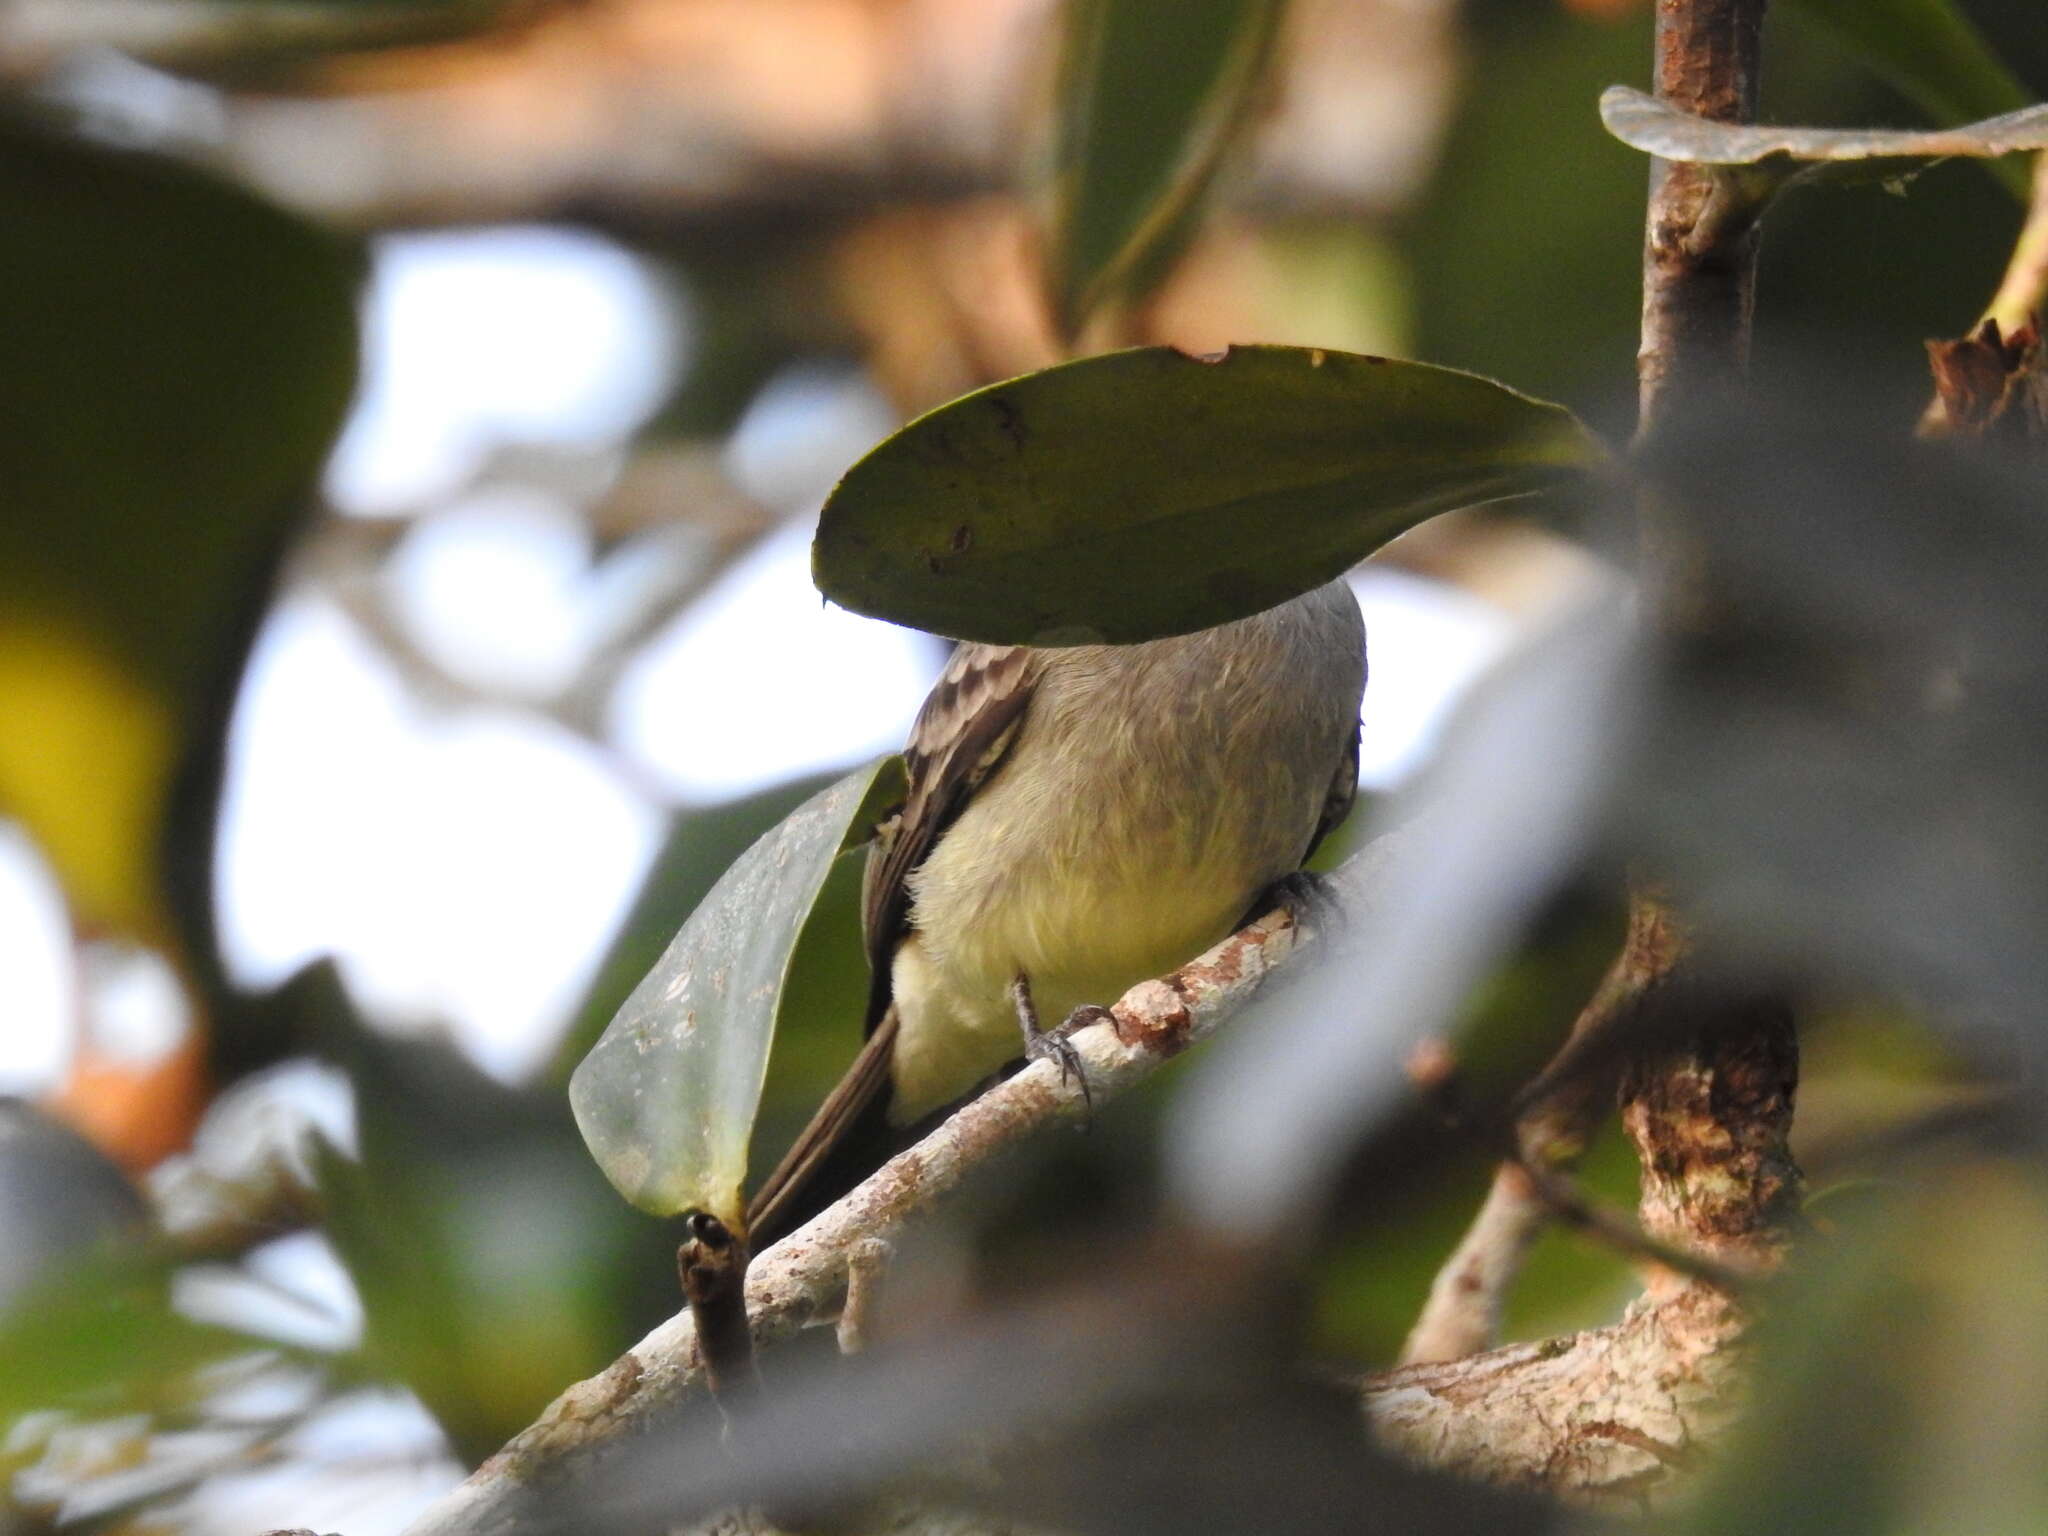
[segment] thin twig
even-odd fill
[[[1662,902],[1634,900],[1623,945],[1591,999],[1576,1018],[1563,1048],[1516,1098],[1513,1128],[1497,1137],[1503,1155],[1486,1198],[1468,1230],[1440,1270],[1401,1354],[1403,1363],[1452,1360],[1497,1344],[1507,1298],[1519,1280],[1528,1252],[1554,1212],[1551,1202],[1525,1172],[1525,1165],[1562,1171],[1575,1163],[1602,1118],[1613,1108],[1617,1066],[1649,992],[1667,975],[1681,940]]]

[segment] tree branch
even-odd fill
[[[1487,1482],[1635,1510],[1681,1489],[1702,1445],[1713,1441],[1739,1408],[1744,1320],[1734,1301],[1710,1287],[1694,1285],[1661,1300],[1641,1297],[1618,1325],[1558,1339],[1518,1345],[1450,1362],[1409,1365],[1364,1383],[1362,1404],[1381,1442],[1414,1462]]]

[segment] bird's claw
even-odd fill
[[[1050,1031],[1035,1031],[1026,1036],[1025,1055],[1028,1061],[1051,1059],[1058,1062],[1062,1084],[1078,1079],[1084,1101],[1084,1111],[1092,1112],[1092,1095],[1087,1075],[1078,1051],[1069,1038],[1073,1019]]]
[[[1078,1008],[1053,1030],[1041,1030],[1028,978],[1020,973],[1012,983],[1011,991],[1023,1037],[1025,1060],[1032,1062],[1051,1058],[1058,1062],[1063,1085],[1070,1081],[1078,1081],[1083,1097],[1085,1120],[1092,1120],[1092,1091],[1082,1060],[1070,1037],[1077,1029],[1096,1022],[1110,1011],[1093,1005]]]
[[[1263,902],[1266,909],[1277,908],[1286,913],[1296,927],[1310,933],[1328,933],[1342,925],[1346,913],[1329,876],[1308,870],[1298,870],[1275,881],[1266,893]]]

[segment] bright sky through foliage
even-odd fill
[[[237,978],[272,985],[309,960],[334,953],[359,1000],[393,1025],[444,1021],[489,1070],[513,1078],[539,1062],[643,876],[662,829],[646,790],[704,803],[895,748],[942,654],[928,638],[825,607],[808,579],[808,519],[799,519],[738,562],[628,672],[609,723],[616,755],[517,708],[422,704],[376,647],[328,600],[300,595],[279,604],[253,656],[235,723],[218,874],[222,939]],[[657,403],[685,347],[676,304],[624,250],[582,233],[524,229],[382,238],[368,307],[371,356],[365,392],[329,473],[329,492],[349,511],[436,507],[389,564],[393,603],[412,640],[457,678],[511,695],[542,694],[569,678],[596,632],[588,540],[570,508],[535,490],[459,490],[498,448],[547,447],[600,456],[617,451]],[[1412,766],[1455,694],[1505,645],[1511,621],[1486,603],[1397,571],[1359,577],[1373,647],[1362,777],[1385,786]],[[750,495],[795,513],[815,504],[839,471],[892,426],[886,407],[855,373],[804,365],[766,387],[727,448],[727,469]],[[0,1087],[48,1084],[60,1069],[72,1006],[59,916],[46,878],[15,836],[0,839],[0,986],[11,1025],[0,1040]]]

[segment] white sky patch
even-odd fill
[[[328,468],[327,493],[345,511],[402,511],[458,488],[502,444],[601,449],[626,436],[657,407],[688,343],[678,304],[632,253],[594,235],[555,227],[509,226],[492,229],[382,235],[373,241],[374,267],[364,315],[365,369],[355,412]]]
[[[190,1024],[190,1009],[177,976],[168,961],[156,951],[122,941],[110,940],[93,943],[81,953],[81,967],[88,996],[86,1007],[93,1049],[113,1061],[139,1065],[161,1059],[182,1041]]]
[[[722,800],[787,777],[898,749],[944,654],[927,636],[825,605],[809,576],[810,521],[800,520],[776,533],[736,565],[651,646],[624,677],[615,700],[614,737],[681,799]]]
[[[843,365],[797,363],[778,373],[756,394],[729,438],[723,455],[726,472],[742,492],[765,504],[790,510],[819,503],[847,470],[901,423],[898,414],[862,371]]]
[[[238,981],[270,986],[310,959],[333,953],[359,1000],[390,1021],[446,1021],[486,1069],[509,1080],[542,1058],[635,891],[658,843],[662,821],[587,745],[536,719],[507,711],[426,712],[408,700],[402,684],[342,615],[318,599],[293,598],[274,613],[257,647],[232,730],[218,888],[224,950]]]
[[[364,1315],[352,1283],[324,1234],[307,1230],[279,1238],[249,1253],[240,1267],[223,1263],[196,1264],[180,1269],[172,1276],[171,1304],[185,1317],[254,1336],[323,1352],[341,1352],[360,1344]]]
[[[586,527],[574,509],[538,491],[509,486],[477,492],[417,522],[394,552],[384,570],[398,614],[417,644],[451,674],[479,688],[537,698],[555,694],[574,679],[598,632],[599,618],[586,590],[593,547]]]
[[[1468,687],[1510,648],[1518,632],[1514,618],[1490,602],[1400,569],[1367,564],[1351,576],[1366,621],[1369,676],[1363,710],[1360,762],[1360,782],[1369,789],[1383,790],[1395,786],[1427,758],[1445,721]]]

